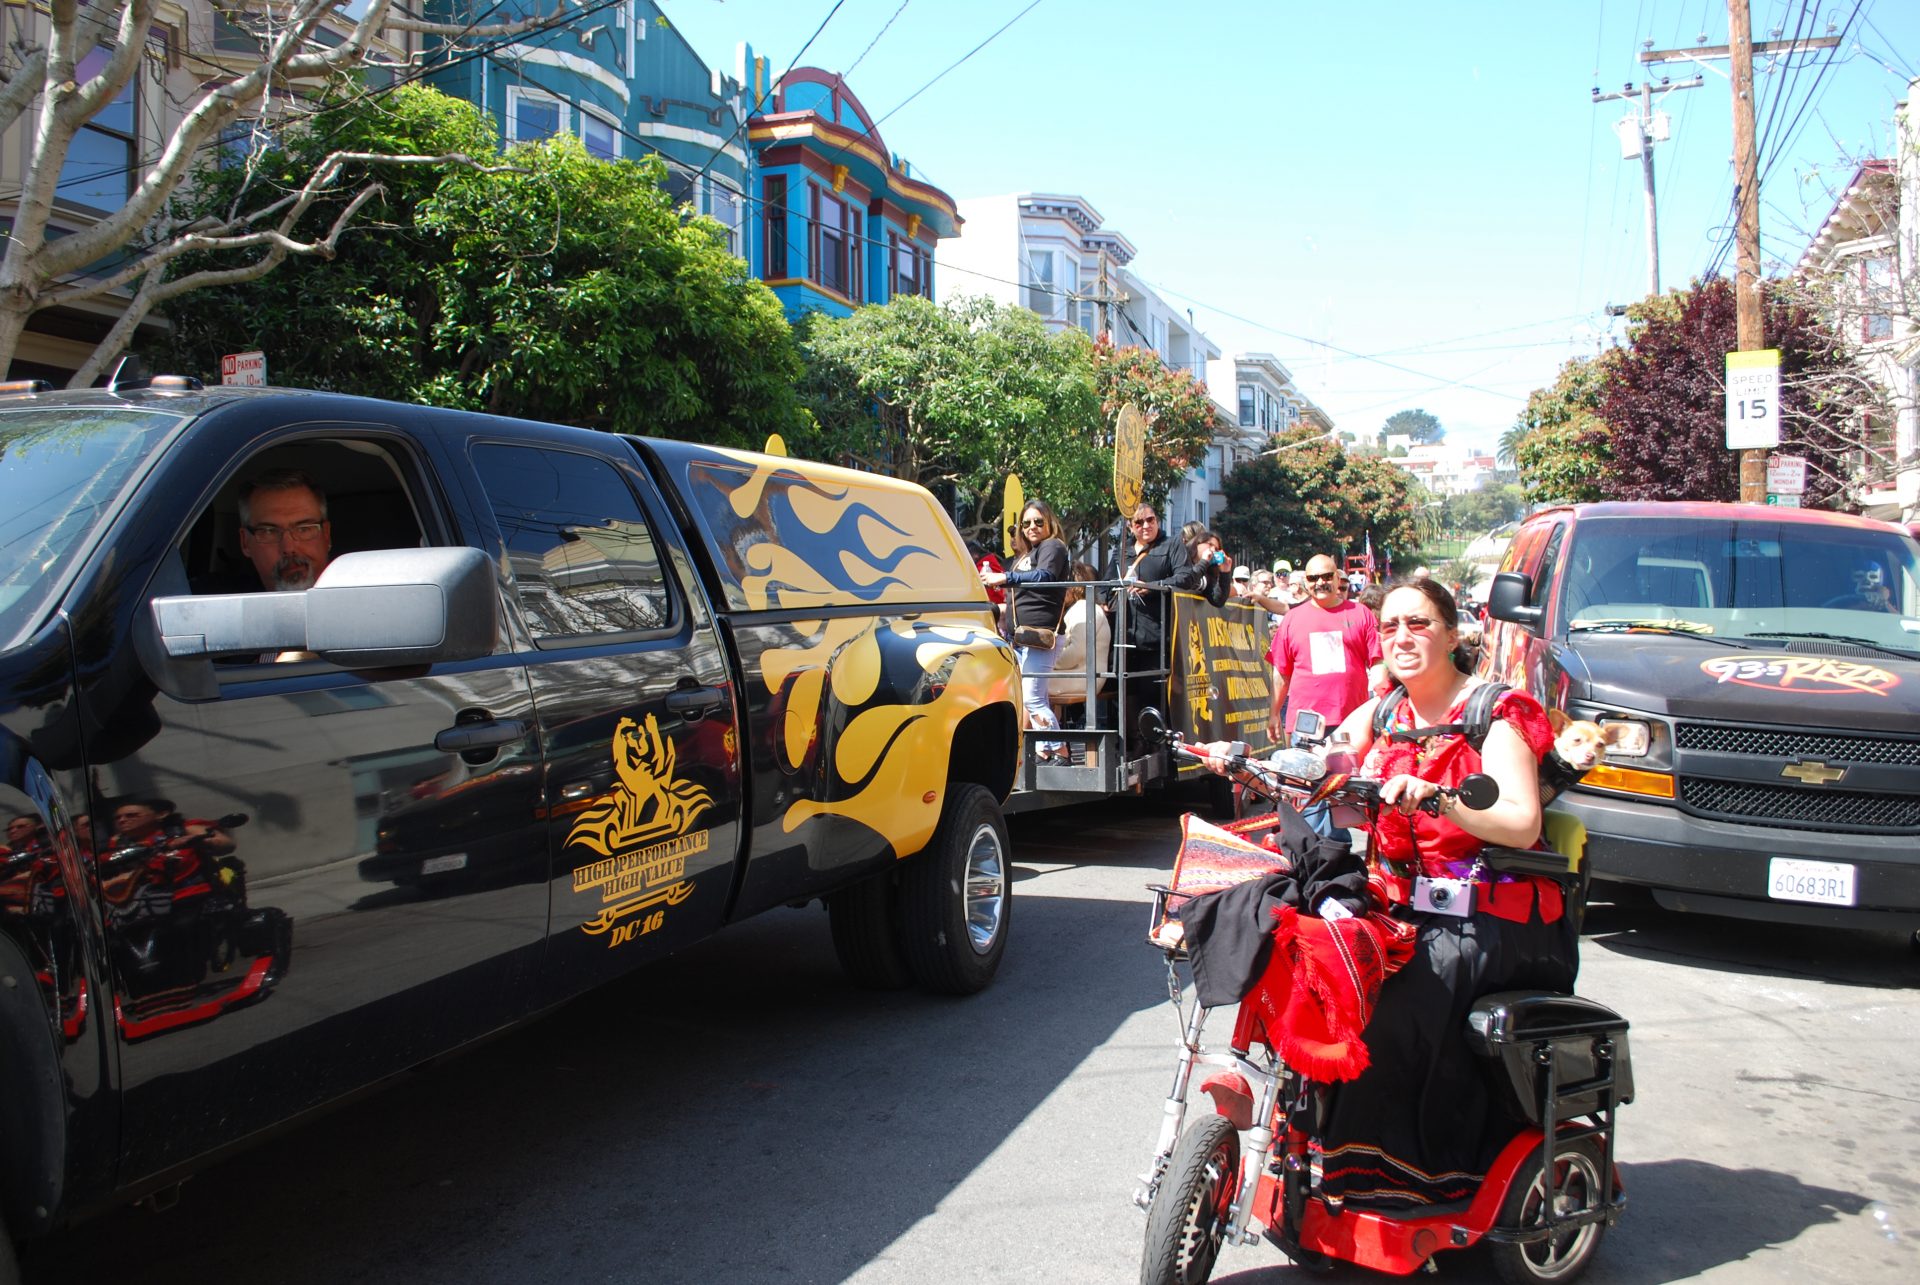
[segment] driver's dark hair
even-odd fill
[[[299,469],[285,468],[263,472],[243,481],[238,493],[238,504],[241,526],[251,526],[251,507],[253,496],[262,491],[287,491],[304,488],[311,492],[318,503],[322,519],[329,518],[326,494],[310,475]]]

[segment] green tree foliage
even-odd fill
[[[1610,458],[1604,466],[1604,490],[1614,499],[1738,500],[1738,458],[1725,447],[1724,355],[1736,347],[1736,307],[1732,282],[1718,278],[1634,307],[1629,345],[1607,369],[1597,411],[1609,428]],[[1767,287],[1763,304],[1765,345],[1781,351],[1781,450],[1809,459],[1806,504],[1816,507],[1844,503],[1851,472],[1850,453],[1859,449],[1863,414],[1875,403],[1853,373],[1850,355],[1820,318],[1779,287]]]
[[[1097,439],[1100,415],[1089,340],[1079,331],[1050,333],[1035,313],[982,298],[963,298],[944,305],[904,295],[884,305],[865,305],[843,319],[815,313],[801,324],[800,342],[806,365],[804,394],[818,428],[793,441],[798,453],[821,459],[844,460],[926,485],[952,502],[964,531],[997,545],[1002,489],[1007,473],[1018,472],[1028,497],[1046,499],[1072,524],[1108,520],[1111,450]]]
[[[1386,420],[1381,429],[1382,435],[1407,435],[1416,443],[1431,443],[1441,441],[1445,431],[1439,419],[1430,413],[1418,408],[1396,412]]]
[[[1500,441],[1517,469],[1528,500],[1538,503],[1577,503],[1602,499],[1602,473],[1610,456],[1609,429],[1598,411],[1610,368],[1619,360],[1618,350],[1609,350],[1592,359],[1574,358],[1562,366],[1553,385],[1533,392],[1513,427]]]
[[[1420,516],[1426,512],[1426,492],[1401,469],[1375,457],[1352,454],[1305,428],[1274,438],[1276,452],[1241,465],[1228,474],[1222,487],[1227,501],[1215,527],[1236,556],[1258,562],[1284,557],[1296,563],[1316,553],[1360,552],[1369,534],[1377,552],[1392,550],[1397,564],[1419,541]]]
[[[1112,428],[1125,404],[1136,404],[1148,424],[1142,493],[1154,505],[1162,505],[1170,489],[1203,457],[1214,432],[1216,410],[1207,389],[1184,370],[1167,366],[1153,351],[1137,347],[1118,348],[1103,338],[1094,347],[1093,356],[1096,386],[1107,426],[1103,440],[1110,444]]]
[[[1526,498],[1519,486],[1510,484],[1493,486],[1446,497],[1442,507],[1443,527],[1456,532],[1482,533],[1518,517],[1526,510]]]
[[[802,368],[779,302],[728,250],[719,225],[673,208],[658,160],[602,162],[567,136],[509,150],[503,169],[423,167],[395,171],[332,261],[295,259],[261,280],[185,295],[173,308],[175,359],[186,369],[212,370],[221,352],[264,348],[276,382],[552,420],[595,428],[757,446],[773,431],[793,432],[804,423],[793,386]],[[483,154],[494,145],[492,125],[478,109],[425,88],[409,87],[382,99],[322,116],[323,126],[296,129],[249,168],[208,172],[191,201],[204,210],[273,200],[329,151]],[[323,226],[334,214],[325,201],[309,216]]]

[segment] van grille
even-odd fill
[[[1676,744],[1679,749],[1755,755],[1786,759],[1805,757],[1830,762],[1887,764],[1920,767],[1920,740],[1846,735],[1820,731],[1778,730],[1683,722],[1675,727]]]
[[[1679,781],[1681,802],[1689,809],[1729,820],[1762,821],[1790,828],[1815,828],[1864,833],[1920,832],[1920,797],[1795,786],[1777,786],[1685,777]]]

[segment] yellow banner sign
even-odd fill
[[[1113,474],[1113,492],[1119,512],[1124,516],[1130,516],[1143,499],[1145,442],[1147,427],[1145,419],[1136,405],[1130,403],[1122,408],[1116,423]]]
[[[1015,539],[1019,530],[1020,515],[1025,506],[1023,487],[1017,474],[1009,474],[1006,481],[1003,502],[1003,556],[1010,561],[1016,553]]]
[[[1175,629],[1169,719],[1191,741],[1246,741],[1253,752],[1264,754],[1273,748],[1266,731],[1272,705],[1267,652],[1272,633],[1267,611],[1238,601],[1219,608],[1197,594],[1174,594]],[[1188,759],[1179,765],[1180,773],[1187,774],[1194,761]]]

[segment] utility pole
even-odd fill
[[[1643,173],[1648,272],[1648,295],[1660,294],[1660,282],[1655,179],[1652,150],[1655,143],[1666,141],[1668,134],[1665,114],[1654,110],[1655,85],[1644,81],[1637,92],[1629,82],[1621,91],[1603,94],[1597,86],[1591,91],[1594,104],[1637,97],[1640,101],[1638,115],[1623,118],[1617,124],[1622,143],[1622,159],[1641,158]],[[1701,87],[1704,78],[1697,74],[1692,80],[1674,84],[1664,77],[1657,87],[1662,99],[1670,92]]]
[[[1096,303],[1096,339],[1110,334],[1109,311],[1109,293],[1107,271],[1107,255],[1101,251],[1098,255],[1098,269]]]
[[[1839,39],[1831,36],[1793,41],[1752,41],[1749,0],[1728,0],[1729,46],[1673,50],[1647,50],[1639,56],[1643,64],[1685,60],[1704,64],[1708,60],[1728,59],[1731,63],[1736,189],[1736,294],[1737,352],[1759,351],[1765,348],[1760,279],[1759,184],[1754,121],[1753,53],[1788,54],[1838,46]],[[1739,452],[1741,502],[1766,502],[1766,449],[1750,449]]]

